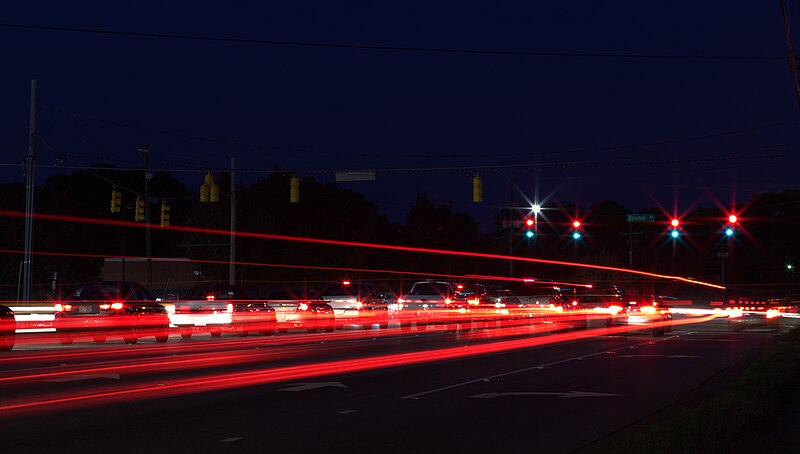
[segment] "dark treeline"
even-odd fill
[[[722,208],[701,208],[682,215],[679,239],[669,238],[669,217],[656,208],[639,212],[655,214],[656,222],[627,223],[626,216],[631,210],[611,200],[586,208],[571,206],[545,206],[538,218],[538,235],[533,239],[526,238],[521,227],[503,228],[503,221],[518,221],[531,213],[504,209],[495,215],[496,228],[484,233],[467,214],[455,212],[449,203],[439,204],[427,195],[419,195],[401,223],[389,222],[387,215],[357,192],[307,177],[302,179],[300,203],[289,203],[289,176],[278,170],[250,185],[236,184],[237,231],[380,244],[507,255],[636,269],[729,284],[745,289],[752,287],[778,296],[794,292],[794,270],[789,268],[800,252],[797,226],[800,221],[800,191],[758,194],[739,208],[739,232],[728,240],[723,235],[727,213]],[[464,276],[468,275],[528,277],[575,282],[616,282],[641,279],[609,271],[459,256],[242,237],[237,240],[237,261],[253,264],[237,266],[236,279],[264,289],[283,282],[316,286],[328,281],[344,279],[376,281],[399,292],[413,280],[436,275]],[[171,225],[227,230],[230,226],[230,175],[218,174],[219,203],[199,203],[197,188],[189,188],[167,172],[156,172],[150,184],[151,240],[152,257],[186,257],[195,262],[195,280],[228,282],[228,235],[189,233],[158,228],[161,200],[167,200],[171,208]],[[34,256],[32,281],[38,290],[49,289],[53,270],[58,272],[59,285],[102,278],[103,256],[145,256],[145,229],[56,221],[36,220],[33,250],[47,254]],[[105,165],[47,178],[36,190],[36,212],[93,218],[133,221],[136,195],[145,193],[143,171],[117,169]],[[24,223],[22,218],[3,216],[0,220],[4,252],[0,253],[0,290],[4,299],[14,299],[19,289]],[[0,184],[0,210],[23,212],[25,205],[25,189],[22,183]],[[122,213],[110,213],[112,186],[123,191]],[[570,236],[572,220],[577,216],[582,222],[583,237],[577,241]],[[201,261],[220,261],[212,265]]]

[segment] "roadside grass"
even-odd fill
[[[800,443],[792,448],[785,445],[785,440],[775,439],[774,426],[788,410],[787,397],[800,389],[800,329],[780,335],[775,345],[768,347],[746,370],[715,397],[688,405],[685,409],[678,409],[639,429],[635,429],[627,436],[605,447],[600,451],[610,453],[709,453],[722,452],[729,453],[798,452]]]

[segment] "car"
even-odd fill
[[[637,331],[643,330],[651,332],[653,336],[662,336],[666,333],[672,330],[671,322],[673,318],[667,302],[673,299],[672,297],[655,295],[644,292],[626,291],[623,298],[624,304],[613,319],[613,325],[622,325],[635,326],[640,329],[632,330]]]
[[[408,328],[414,323],[418,329],[424,329],[428,326],[437,323],[452,324],[463,324],[462,329],[472,324],[469,317],[470,305],[468,298],[462,294],[463,298],[458,300],[456,286],[447,281],[425,280],[415,282],[408,293],[399,299],[401,327]]]
[[[187,339],[197,332],[208,332],[214,337],[218,337],[225,331],[235,332],[239,337],[244,337],[254,330],[265,335],[274,335],[277,321],[275,310],[254,289],[239,285],[201,285],[189,289],[174,305],[174,310],[170,317],[171,323],[178,327],[181,337]]]
[[[8,307],[0,304],[0,351],[8,351],[12,350],[15,344],[15,336],[16,324],[14,312]]]
[[[270,291],[265,298],[267,304],[273,308],[276,314],[278,331],[285,332],[291,328],[300,328],[312,332],[320,331],[333,332],[335,328],[334,309],[320,297],[320,293],[316,290],[304,288],[280,288]]]
[[[366,329],[371,328],[373,324],[378,324],[380,328],[388,328],[389,322],[389,315],[388,306],[373,284],[365,282],[342,281],[327,284],[321,293],[321,298],[334,309],[336,328],[342,328],[347,324],[358,325]]]
[[[616,316],[625,306],[623,302],[623,291],[614,284],[597,285],[589,284],[566,286],[554,286],[554,295],[550,302],[562,309],[560,318],[574,328],[589,328],[608,327],[613,325]]]
[[[121,336],[126,343],[133,344],[143,337],[152,336],[159,342],[167,342],[169,335],[169,318],[166,308],[154,299],[148,290],[139,283],[124,281],[82,282],[55,303],[55,314],[53,324],[60,342],[65,345],[73,343],[75,337],[91,337],[96,342],[104,342],[108,336]]]
[[[730,330],[737,331],[747,328],[764,328],[775,331],[779,331],[780,325],[781,311],[786,308],[781,306],[779,300],[771,299],[765,300],[743,299],[737,299],[735,306],[728,308],[727,312],[728,316],[728,325]]]

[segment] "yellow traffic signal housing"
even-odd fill
[[[145,221],[145,202],[141,195],[137,195],[136,205],[135,212],[135,221],[140,222]]]
[[[201,186],[200,191],[200,202],[204,203],[209,202],[219,202],[219,187],[215,183],[214,178],[209,171],[205,177],[204,182]]]
[[[299,185],[300,181],[298,177],[292,176],[290,180],[290,203],[299,203]]]
[[[111,205],[111,213],[121,213],[121,205],[122,193],[115,187],[112,188]]]
[[[482,178],[478,175],[474,175],[472,180],[473,186],[473,202],[475,203],[482,202]]]
[[[167,203],[166,200],[162,200],[161,207],[161,215],[160,226],[165,227],[170,225],[170,207]]]

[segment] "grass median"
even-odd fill
[[[608,453],[644,453],[723,452],[729,453],[794,452],[798,445],[787,445],[788,440],[783,437],[776,437],[775,428],[789,412],[789,398],[795,393],[800,392],[800,329],[795,329],[779,336],[776,343],[768,348],[720,393],[709,399],[689,404],[686,408],[673,410],[638,429],[634,429],[624,437],[609,442],[598,451]]]

